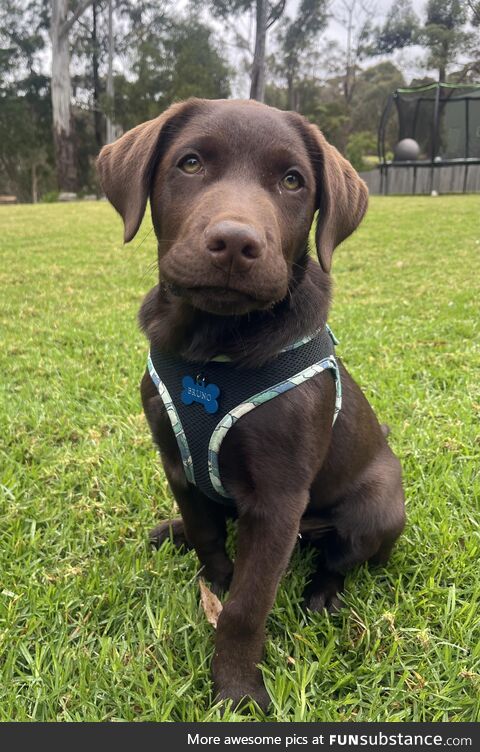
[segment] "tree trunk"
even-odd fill
[[[68,33],[63,31],[68,9],[68,0],[52,0],[51,38],[52,44],[52,73],[51,88],[53,119],[53,134],[58,186],[61,191],[70,191],[75,192],[77,188],[77,176],[73,130],[70,105],[71,101],[71,84],[69,67],[70,57]]]
[[[350,105],[353,92],[353,81],[355,73],[353,46],[354,11],[355,13],[356,3],[354,0],[347,9],[347,32],[346,55],[346,66],[344,82],[344,94],[347,104]]]
[[[251,76],[251,81],[250,98],[263,102],[265,94],[265,66],[266,44],[267,20],[267,0],[256,0],[256,29],[255,48]]]
[[[106,143],[112,143],[115,139],[115,128],[113,120],[114,112],[114,90],[113,67],[114,44],[113,25],[113,5],[112,0],[109,0],[108,11],[108,66],[106,88],[107,99],[109,110],[109,114],[106,119]]]
[[[295,104],[296,97],[295,96],[294,82],[294,78],[292,73],[288,72],[287,75],[287,91],[288,105],[288,109],[292,111],[296,109]]]
[[[438,80],[440,84],[446,82],[446,70],[448,61],[450,57],[450,53],[449,44],[447,40],[443,40],[441,46],[440,58],[439,62],[438,71]]]
[[[102,115],[100,109],[99,99],[100,93],[99,68],[98,42],[97,35],[97,3],[95,0],[92,5],[92,33],[91,37],[92,43],[93,101],[94,103],[94,126],[96,143],[98,150],[103,146],[102,129]]]
[[[32,164],[31,176],[32,174],[32,203],[36,204],[38,201],[38,184],[37,169],[37,165],[34,161]]]

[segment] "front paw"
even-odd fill
[[[342,602],[338,593],[315,592],[305,596],[303,604],[304,608],[317,613],[321,612],[324,610],[331,614],[337,613],[342,607]]]
[[[247,710],[249,703],[253,701],[265,714],[268,710],[271,700],[260,676],[260,679],[252,681],[232,678],[223,683],[214,682],[215,698],[216,701],[226,702],[232,701],[232,710],[239,712]]]
[[[191,547],[185,535],[183,520],[181,519],[175,519],[171,520],[167,520],[159,524],[149,532],[149,542],[153,547],[158,549],[169,539],[177,549],[183,548],[189,550]]]
[[[314,612],[321,612],[325,609],[329,613],[333,614],[339,611],[343,606],[340,595],[343,588],[344,577],[341,575],[329,572],[317,573],[310,585],[305,589],[303,602],[304,608]]]
[[[214,568],[205,567],[201,574],[204,575],[208,582],[211,590],[217,597],[221,597],[229,590],[231,581],[233,574],[233,566],[230,561],[223,567]]]
[[[240,710],[245,709],[249,702],[254,701],[262,711],[266,712],[270,704],[270,698],[265,688],[262,675],[253,654],[260,658],[258,649],[252,651],[248,646],[235,643],[228,643],[218,650],[218,645],[212,663],[212,675],[216,700],[224,702],[231,701],[233,709]],[[225,615],[225,609],[220,616],[217,631],[217,639],[221,637],[222,627],[222,619]]]

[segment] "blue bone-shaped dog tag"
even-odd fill
[[[183,389],[181,393],[181,400],[186,405],[190,405],[195,402],[202,405],[207,413],[212,414],[217,412],[219,406],[217,399],[220,393],[218,386],[212,383],[205,386],[204,379],[197,378],[196,383],[191,376],[185,376],[182,380]]]

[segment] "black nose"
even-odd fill
[[[217,263],[230,270],[247,271],[257,258],[261,256],[265,244],[257,231],[250,225],[235,221],[223,220],[207,228],[205,236],[207,251],[214,256]]]

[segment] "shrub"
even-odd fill
[[[368,170],[373,168],[372,163],[365,162],[364,157],[376,153],[376,138],[371,132],[365,131],[361,131],[351,135],[347,143],[345,154],[348,159],[357,171]]]
[[[44,203],[53,203],[58,201],[59,193],[59,191],[50,191],[45,193],[44,193],[41,198],[41,202]]]

